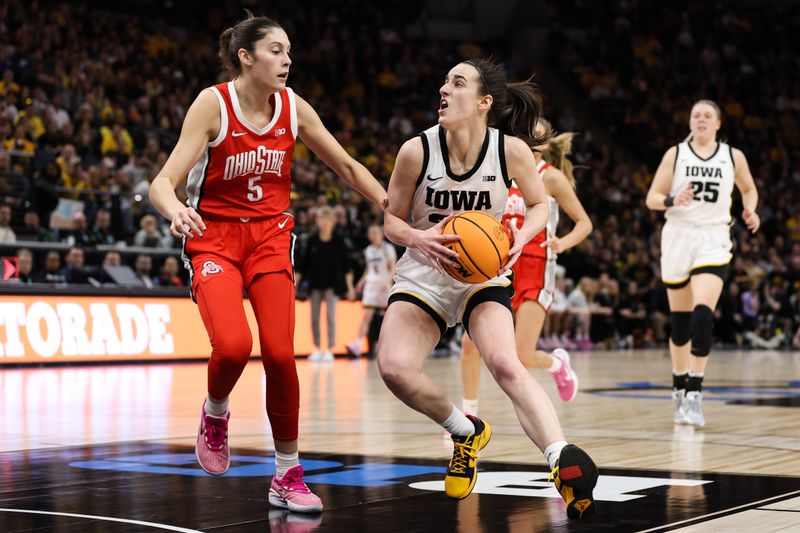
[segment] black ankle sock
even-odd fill
[[[690,392],[702,392],[703,375],[699,376],[689,375],[686,382],[686,388],[687,394]]]
[[[687,388],[687,379],[688,373],[677,374],[673,373],[672,378],[673,376],[673,390],[683,390]]]

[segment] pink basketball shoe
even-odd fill
[[[230,416],[230,411],[223,418],[207,414],[203,405],[200,424],[197,437],[195,453],[201,468],[211,475],[224,475],[230,467],[230,453],[228,443],[228,424]]]
[[[553,357],[559,359],[562,363],[561,368],[552,374],[558,388],[561,399],[565,402],[571,402],[577,394],[579,385],[577,376],[570,366],[570,357],[566,350],[559,348],[552,352]]]
[[[270,488],[268,498],[271,505],[282,508],[286,508],[291,511],[309,513],[316,513],[322,511],[323,505],[319,497],[312,492],[303,481],[303,469],[301,465],[296,465],[285,472],[284,476],[279,479],[277,475],[273,477]]]

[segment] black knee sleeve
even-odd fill
[[[713,320],[713,312],[707,305],[697,305],[691,314],[691,336],[692,346],[691,351],[692,355],[700,357],[708,356],[712,342]]]
[[[692,312],[684,311],[678,311],[676,312],[671,312],[671,339],[676,346],[683,346],[691,340],[691,326]]]

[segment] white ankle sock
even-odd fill
[[[550,469],[552,470],[555,466],[559,458],[562,449],[569,444],[564,440],[560,440],[562,441],[557,441],[551,444],[545,449],[544,454],[547,461]]]
[[[443,428],[453,435],[460,436],[468,436],[474,434],[475,430],[473,422],[467,418],[465,414],[454,405],[453,405],[451,413],[447,419],[440,424]]]
[[[227,397],[221,400],[214,399],[210,394],[208,394],[205,403],[205,410],[206,414],[207,414],[219,417],[223,417],[227,414],[228,408],[229,398]]]
[[[554,356],[550,356],[552,357],[552,361],[551,366],[547,369],[549,373],[554,373],[560,370],[563,365],[563,364],[562,360]]]
[[[275,462],[276,474],[279,479],[283,477],[287,470],[299,464],[299,453],[295,452],[291,454],[284,454],[276,450],[275,455]]]
[[[467,413],[477,416],[478,412],[478,399],[470,400],[462,397],[462,412]]]

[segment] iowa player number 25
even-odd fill
[[[718,189],[720,184],[716,182],[710,182],[692,181],[691,183],[693,187],[693,197],[695,201],[704,201],[709,203],[713,203],[717,202],[719,195],[719,191]]]
[[[255,176],[248,179],[248,190],[247,199],[251,202],[255,202],[261,200],[263,197],[263,190],[260,184],[256,183],[262,179],[262,176]]]

